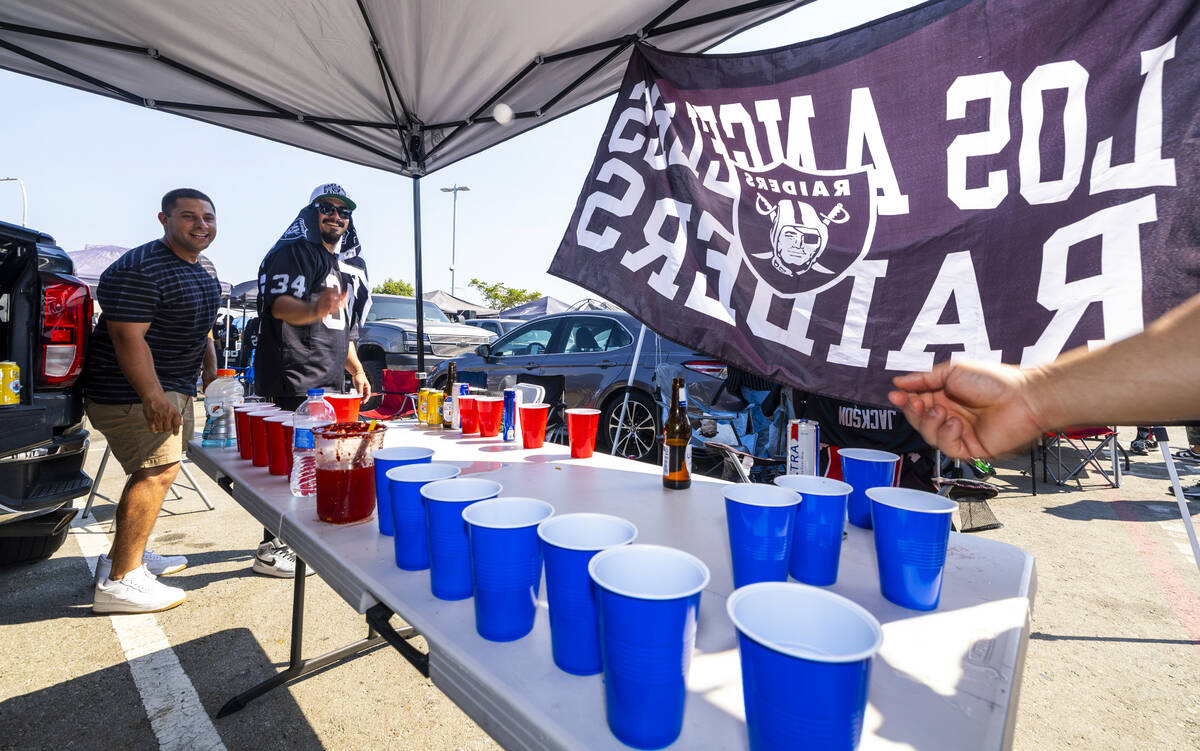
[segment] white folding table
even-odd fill
[[[532,634],[512,643],[490,643],[475,633],[473,601],[444,602],[429,593],[429,572],[405,572],[394,565],[392,538],[380,535],[375,520],[340,527],[317,521],[314,501],[292,498],[285,480],[238,458],[236,450],[203,448],[194,440],[188,448],[192,462],[221,483],[253,516],[278,535],[372,626],[368,638],[305,663],[298,657],[302,612],[293,614],[293,666],[243,697],[247,701],[263,691],[388,640],[504,747],[524,749],[622,749],[605,724],[602,676],[578,677],[559,671],[552,662],[544,590]],[[862,748],[994,749],[1010,747],[1036,583],[1033,557],[1015,546],[952,532],[940,608],[931,613],[912,612],[884,600],[880,594],[871,533],[851,526],[843,546],[838,583],[830,588],[864,606],[883,623],[884,641],[873,667]],[[723,608],[733,589],[721,482],[697,477],[688,491],[663,490],[656,466],[598,454],[588,459],[570,459],[567,447],[548,444],[540,450],[423,426],[390,424],[384,444],[433,447],[435,459],[502,483],[504,495],[534,496],[552,503],[558,513],[593,511],[618,515],[638,525],[638,542],[670,545],[698,556],[713,574],[702,597],[695,655],[690,670],[683,733],[672,748],[721,750],[747,748],[736,633]],[[419,632],[430,647],[427,662],[405,640]],[[396,633],[386,621],[394,612],[412,627]],[[294,608],[303,609],[303,576],[298,576]]]

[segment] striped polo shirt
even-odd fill
[[[97,300],[103,312],[91,337],[84,375],[84,395],[97,403],[122,404],[141,402],[140,397],[122,373],[108,329],[109,322],[150,323],[145,338],[152,354],[156,374],[163,389],[193,396],[203,363],[207,334],[215,323],[221,296],[216,270],[211,261],[202,254],[195,264],[182,260],[159,239],[127,251],[101,274],[97,290]]]

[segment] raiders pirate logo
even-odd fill
[[[285,241],[307,236],[308,230],[305,222],[302,217],[297,217],[297,219],[290,225],[280,239]]]
[[[739,170],[740,195],[735,213],[735,230],[747,262],[758,277],[782,296],[794,296],[827,288],[841,280],[853,264],[868,251],[873,234],[876,216],[874,193],[867,171],[807,171],[782,163],[760,170]]]

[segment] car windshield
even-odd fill
[[[367,321],[386,319],[416,320],[416,299],[374,297],[367,317]],[[440,322],[449,322],[449,320],[439,308],[432,303],[426,302],[423,306],[423,316],[425,321]]]

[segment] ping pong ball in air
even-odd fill
[[[497,123],[503,126],[508,125],[513,119],[514,113],[510,106],[504,103],[499,103],[494,106],[492,113],[493,117]]]

